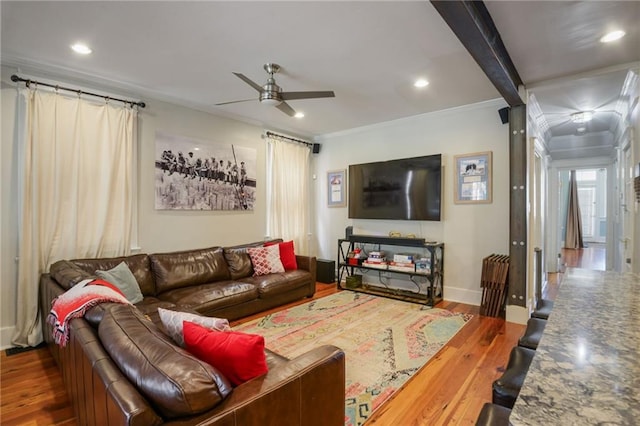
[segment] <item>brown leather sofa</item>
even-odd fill
[[[49,311],[53,299],[75,284],[101,270],[109,269],[124,261],[132,271],[145,299],[134,306],[105,304],[93,308],[82,318],[72,320],[69,325],[70,339],[64,348],[59,347],[53,342],[51,327],[43,321],[43,335],[60,369],[80,425],[253,425],[344,425],[345,366],[344,353],[334,346],[322,346],[290,360],[266,349],[268,373],[233,388],[222,374],[179,347],[165,334],[157,314],[158,307],[227,318],[233,320],[298,299],[311,296],[315,290],[315,257],[296,256],[299,270],[254,277],[241,251],[245,247],[262,245],[260,242],[225,248],[218,247],[161,254],[141,254],[111,259],[84,259],[56,262],[40,280],[40,307],[44,318]]]

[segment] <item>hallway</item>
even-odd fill
[[[562,266],[563,272],[566,267],[574,267],[592,270],[604,271],[606,268],[606,248],[605,244],[597,243],[585,243],[586,247],[582,249],[562,249]]]

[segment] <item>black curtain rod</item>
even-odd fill
[[[14,74],[10,77],[13,82],[25,82],[27,87],[28,87],[32,84],[40,85],[49,87],[54,88],[57,90],[64,90],[76,93],[79,95],[84,94],[88,95],[102,98],[106,100],[111,100],[118,101],[123,103],[137,106],[144,109],[146,105],[145,102],[139,101],[138,102],[134,101],[116,98],[84,91],[78,89],[74,89],[52,84],[41,82],[35,80],[27,79],[22,78]]]
[[[267,131],[266,134],[269,137],[273,137],[283,139],[302,144],[312,147],[315,144],[306,141],[289,137],[281,135],[271,132]]]

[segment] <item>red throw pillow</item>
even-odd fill
[[[294,249],[294,245],[293,241],[286,241],[288,242],[283,242],[279,244],[280,256],[281,261],[286,271],[287,270],[298,270]]]
[[[282,263],[285,270],[298,270],[297,263],[294,248],[294,244],[292,240],[285,242],[278,243],[272,242],[268,242],[264,244],[265,247],[273,245],[278,244],[281,263]]]
[[[183,329],[185,348],[195,356],[216,368],[235,386],[239,385],[251,379],[267,373],[268,369],[264,349],[264,336],[231,331],[222,332],[211,330],[191,322],[184,321]]]

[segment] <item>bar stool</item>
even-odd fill
[[[527,326],[524,335],[520,338],[518,342],[518,346],[536,350],[543,333],[546,324],[546,320],[541,319],[537,318],[530,318],[527,323]]]
[[[511,413],[511,410],[503,406],[490,403],[485,403],[479,415],[475,424],[477,426],[510,426],[509,417]]]
[[[510,409],[512,408],[519,393],[533,358],[535,354],[534,350],[518,346],[515,346],[511,351],[507,367],[501,377],[494,381],[492,387],[493,389],[492,402]]]
[[[537,318],[547,320],[553,308],[553,301],[545,299],[539,299],[537,304],[536,311],[535,309],[531,316],[534,318]]]

